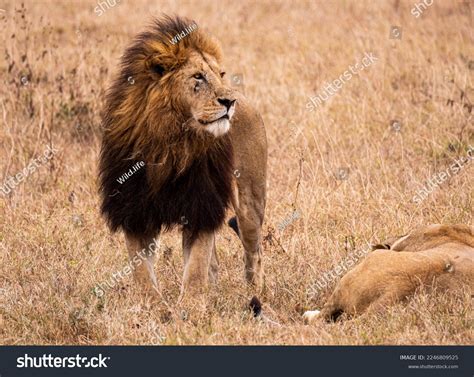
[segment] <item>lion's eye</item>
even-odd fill
[[[221,72],[220,75],[222,79],[225,75],[227,73],[225,72]]]
[[[197,73],[193,75],[193,79],[194,78],[198,80],[203,80],[204,78],[204,77],[201,73]]]

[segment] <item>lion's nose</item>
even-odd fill
[[[233,104],[234,104],[236,100],[234,99],[222,98],[218,98],[218,101],[221,105],[225,106],[227,110],[229,110]]]

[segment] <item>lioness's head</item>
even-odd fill
[[[148,129],[143,131],[147,134],[154,133],[153,128],[161,127],[160,135],[180,132],[185,129],[192,129],[198,132],[207,132],[217,137],[226,134],[230,127],[230,120],[233,115],[236,102],[232,89],[225,84],[224,79],[225,73],[221,67],[221,50],[216,40],[199,28],[195,22],[180,18],[163,17],[156,20],[149,30],[139,35],[125,53],[122,59],[122,68],[118,80],[112,89],[113,94],[108,98],[114,98],[109,107],[113,113],[109,116],[128,114],[131,118],[127,122],[133,122],[136,127]]]

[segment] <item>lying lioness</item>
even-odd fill
[[[326,320],[335,320],[343,313],[352,316],[368,311],[380,310],[389,305],[403,300],[414,293],[420,286],[431,290],[434,286],[440,291],[455,290],[467,285],[474,292],[474,228],[466,225],[431,225],[419,229],[403,237],[391,239],[384,243],[373,247],[374,251],[367,256],[362,262],[346,274],[337,285],[332,295],[321,311],[306,311],[303,316],[307,324],[319,318]]]

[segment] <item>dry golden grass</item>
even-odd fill
[[[162,1],[122,1],[99,17],[94,11],[95,2],[27,1],[24,9],[12,3],[0,4],[2,50],[0,100],[0,177],[2,181],[24,169],[34,157],[41,155],[50,143],[60,150],[51,161],[30,175],[6,197],[0,196],[0,344],[469,344],[473,342],[471,293],[432,296],[421,293],[406,305],[399,305],[378,316],[364,316],[343,323],[303,326],[301,310],[321,307],[334,285],[311,302],[306,293],[311,284],[355,249],[365,248],[365,243],[404,233],[417,226],[432,223],[473,223],[473,167],[467,165],[417,206],[411,199],[427,178],[451,165],[452,159],[465,155],[468,145],[474,145],[474,55],[473,2],[436,1],[417,19],[410,12],[414,2],[383,1],[237,1]],[[250,319],[245,309],[249,297],[243,280],[242,245],[227,227],[218,236],[220,283],[211,293],[209,311],[185,321],[166,314],[178,298],[182,267],[179,233],[166,234],[156,266],[166,302],[151,303],[140,295],[129,276],[100,299],[91,293],[93,287],[124,266],[127,260],[123,236],[110,234],[98,212],[97,161],[100,136],[100,109],[120,55],[132,36],[161,11],[191,17],[222,41],[228,75],[243,74],[245,93],[260,111],[266,124],[269,143],[268,203],[265,226],[266,293],[262,297],[265,313],[282,326],[273,326]],[[372,52],[379,60],[348,82],[328,103],[310,114],[305,107],[309,97],[318,93],[322,84],[334,80],[367,52]],[[291,216],[294,205],[301,215],[281,232],[277,226]],[[388,38],[391,25],[402,26],[402,40]],[[337,170],[343,168],[350,172],[346,180],[337,179]],[[389,125],[394,118],[403,124],[397,133]]]

